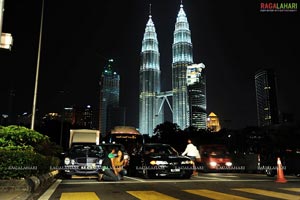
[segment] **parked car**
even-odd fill
[[[298,177],[300,177],[300,149],[285,149],[287,150],[275,153],[269,155],[264,165],[260,166],[261,168],[265,170],[266,175],[269,176],[273,177],[273,176],[277,175],[277,172],[278,164],[277,162],[279,157],[281,162],[284,174],[288,175],[294,175]]]
[[[197,165],[200,165],[200,169],[201,169],[205,172],[210,172],[212,171],[217,172],[221,172],[225,171],[232,170],[233,165],[232,160],[232,158],[226,146],[221,144],[209,144],[205,145],[201,145],[200,148],[199,152],[200,152],[201,159],[200,163],[197,163]]]
[[[86,176],[89,175],[97,175],[101,170],[102,162],[105,156],[109,151],[109,147],[114,147],[116,151],[123,150],[126,168],[129,164],[129,156],[122,144],[110,143],[103,143],[99,145],[74,145],[68,152],[64,154],[64,158],[63,175],[67,178],[71,178],[72,175]]]
[[[129,168],[129,175],[137,176],[141,174],[144,178],[165,177],[190,178],[193,173],[193,161],[189,158],[185,156],[181,156],[173,147],[168,144],[154,143],[147,143],[143,145],[136,153],[132,153]]]
[[[64,158],[63,175],[68,178],[69,178],[73,175],[97,175],[99,172],[105,153],[101,146],[97,145],[74,145],[71,149],[64,154]]]

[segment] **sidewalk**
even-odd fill
[[[24,178],[22,179],[0,180],[0,200],[33,200],[37,198],[42,192],[54,183],[56,179],[55,177],[58,173],[58,170],[42,175],[38,177],[32,176],[25,180]]]
[[[0,199],[3,200],[28,200],[30,199],[31,193],[23,191],[10,191],[6,192],[0,191]]]

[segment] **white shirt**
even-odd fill
[[[189,144],[188,144],[185,150],[182,154],[184,157],[184,155],[191,156],[195,157],[200,158],[199,152],[196,146],[191,143]]]

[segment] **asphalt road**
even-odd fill
[[[125,177],[125,180],[117,182],[99,182],[93,177],[89,177],[81,178],[79,177],[67,180],[58,179],[49,189],[38,198],[40,200],[46,199],[55,200],[112,200],[116,199],[121,200],[134,200],[138,199],[147,200],[173,200],[177,199],[188,200],[211,199],[234,200],[261,199],[265,200],[272,199],[279,199],[300,200],[300,178],[293,176],[285,176],[287,183],[276,183],[277,177],[268,177],[263,174],[255,174],[211,173],[203,173],[198,176],[194,176],[190,179],[146,179],[134,177]]]

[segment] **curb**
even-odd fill
[[[7,180],[0,180],[0,192],[19,192],[17,191],[32,193],[36,191],[41,187],[46,186],[53,182],[55,175],[59,174],[57,170],[49,173],[38,176],[32,176],[28,178],[15,179]]]

